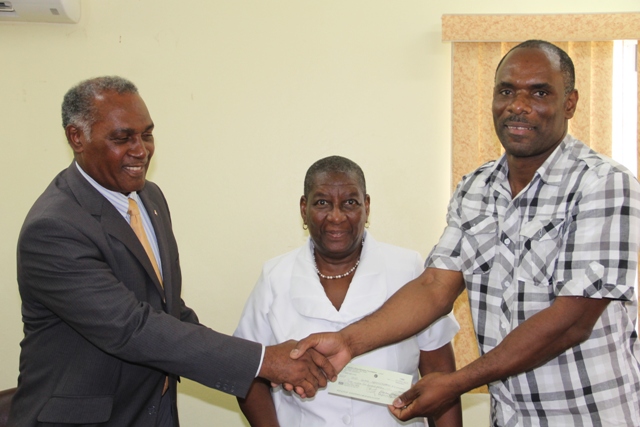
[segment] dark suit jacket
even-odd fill
[[[197,315],[181,300],[181,276],[177,246],[172,230],[169,209],[162,193],[155,184],[148,182],[139,194],[150,216],[158,240],[163,272],[164,292],[142,246],[124,218],[102,195],[93,188],[73,164],[58,175],[36,202],[28,214],[19,237],[17,259],[18,282],[21,296],[24,327],[18,385],[11,412],[10,425],[23,427],[64,425],[137,426],[154,426],[164,380],[167,373],[171,380],[170,392],[175,411],[176,376],[183,376],[230,394],[245,396],[259,365],[261,348],[258,344],[220,334],[198,323]]]

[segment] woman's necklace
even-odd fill
[[[315,259],[315,254],[313,255],[314,259],[314,266],[317,273],[321,278],[329,280],[338,279],[348,276],[354,272],[358,266],[360,261],[359,257],[355,265],[349,270],[345,273],[333,276],[327,275],[322,274],[319,270]]]
[[[325,275],[320,272],[318,268],[315,255],[315,251],[313,243],[311,248],[314,264],[315,269],[318,275],[322,278],[327,280],[331,280],[343,278],[348,276],[354,272],[358,266],[360,261],[360,256],[355,264],[350,270],[345,273],[339,275],[333,276]],[[362,239],[361,245],[364,246],[364,235]]]

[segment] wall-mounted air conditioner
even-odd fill
[[[80,0],[12,0],[4,1],[0,0],[0,21],[17,21],[40,22],[63,23],[77,23],[80,18]]]

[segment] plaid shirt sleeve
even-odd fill
[[[464,178],[458,185],[454,194],[450,200],[446,217],[447,225],[439,241],[428,256],[424,266],[427,268],[436,268],[445,270],[462,271],[462,260],[460,257],[460,245],[463,233],[461,227],[461,219],[459,213],[459,208],[461,196],[461,189],[463,186]]]
[[[563,244],[559,254],[556,271],[555,294],[559,296],[580,296],[592,298],[607,298],[625,300],[631,300],[634,294],[638,244],[640,209],[640,187],[637,180],[628,173],[611,169],[603,173],[591,172],[592,176],[582,180],[581,188],[577,193],[579,198],[573,208]]]

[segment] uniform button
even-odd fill
[[[348,415],[344,415],[342,418],[343,423],[346,424],[350,424],[351,422],[351,417]]]
[[[511,242],[512,241],[508,238],[505,238],[504,243],[505,245],[509,245]]]

